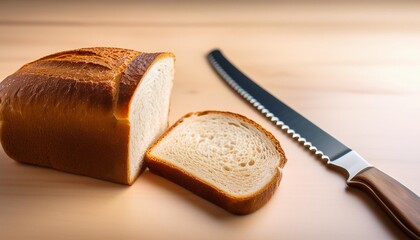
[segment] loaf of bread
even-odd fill
[[[4,151],[15,161],[48,167],[68,172],[131,185],[143,168],[144,153],[150,145],[168,126],[169,103],[174,71],[174,55],[170,53],[144,53],[131,50],[115,48],[86,48],[61,52],[47,56],[25,65],[0,83],[0,101],[1,141]]]
[[[248,214],[260,208],[272,197],[280,182],[282,175],[282,169],[286,162],[286,157],[278,141],[273,135],[265,130],[258,124],[243,116],[234,113],[214,111],[208,111],[188,114],[182,118],[165,133],[147,150],[145,160],[150,170],[182,186],[200,196],[235,214]]]

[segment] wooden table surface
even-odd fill
[[[370,198],[360,191],[346,186],[344,175],[328,167],[274,126],[238,97],[216,76],[205,59],[206,52],[217,46],[244,71],[274,94],[357,151],[372,164],[397,179],[418,194],[420,190],[420,163],[418,141],[420,134],[420,3],[416,1],[399,1],[305,2],[217,1],[182,2],[90,1],[0,1],[0,80],[5,78],[27,62],[57,51],[92,46],[113,46],[152,52],[157,51],[173,51],[177,56],[175,80],[172,95],[170,118],[171,124],[187,112],[212,109],[233,111],[245,115],[258,122],[270,131],[280,140],[288,158],[280,188],[270,202],[260,210],[248,216],[232,215],[176,185],[147,171],[130,187],[14,162],[1,149],[0,158],[0,239],[405,239],[406,237]]]

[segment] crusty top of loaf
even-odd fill
[[[132,50],[118,48],[97,47],[93,48],[85,48],[61,52],[46,56],[23,66],[16,72],[5,79],[0,85],[1,108],[9,107],[24,113],[24,108],[40,105],[52,107],[66,103],[68,107],[75,106],[79,108],[84,108],[88,111],[93,109],[110,113],[119,119],[127,119],[131,96],[149,67],[160,58],[167,57],[175,57],[170,53],[143,53]]]
[[[126,49],[98,47],[96,48],[87,48],[65,51],[46,56],[40,59],[23,66],[18,72],[34,74],[46,76],[52,76],[65,79],[72,79],[77,81],[108,82],[115,82],[115,77],[123,71],[127,65],[134,58],[140,54],[140,52]]]

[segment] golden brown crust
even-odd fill
[[[104,111],[113,111],[113,105],[115,101],[119,78],[129,62],[141,53],[139,52],[130,50],[113,48],[85,48],[76,50],[66,51],[50,55],[25,65],[16,72],[5,79],[0,86],[1,100],[2,108],[11,108],[23,112],[37,105],[46,105],[51,107],[64,102],[69,108],[74,107],[78,108],[97,109]]]
[[[122,74],[119,84],[119,89],[118,98],[116,102],[116,107],[114,113],[117,119],[123,119],[128,117],[129,108],[131,97],[134,93],[135,90],[140,83],[143,77],[150,68],[156,61],[165,57],[169,57],[174,58],[174,55],[170,53],[143,53],[139,55],[130,63]]]
[[[282,176],[281,170],[284,166],[287,160],[279,142],[273,135],[258,124],[251,120],[241,115],[235,113],[219,111],[205,111],[201,112],[196,112],[187,114],[170,127],[162,136],[153,143],[146,153],[145,157],[145,161],[148,167],[151,171],[168,179],[180,185],[203,198],[208,200],[234,214],[248,214],[253,212],[264,206],[273,195],[280,183]],[[169,163],[162,159],[156,157],[151,154],[152,149],[160,143],[175,127],[183,122],[187,118],[193,115],[201,116],[207,114],[219,114],[230,115],[252,124],[254,126],[272,140],[281,156],[276,174],[272,178],[268,184],[267,184],[257,192],[248,196],[239,198],[231,195],[197,178],[188,172],[174,165]]]
[[[154,61],[133,61],[140,55],[147,55],[136,51],[117,48],[85,48],[56,53],[42,58],[25,65],[0,83],[0,119],[2,123],[1,134],[1,142],[6,153],[16,161],[53,168],[77,174],[84,175],[126,184],[132,184],[135,179],[129,179],[128,146],[130,126],[126,118],[122,121],[115,118],[116,103],[118,98],[121,77],[129,64],[131,69],[139,68],[146,71]],[[134,84],[130,91],[125,91],[124,102],[128,110],[129,101],[142,76],[135,75],[131,80]]]

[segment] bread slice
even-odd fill
[[[235,214],[248,214],[260,208],[272,197],[280,182],[282,175],[282,169],[286,162],[286,157],[277,139],[270,133],[253,121],[243,116],[234,113],[215,111],[207,111],[187,114],[176,123],[147,150],[145,160],[149,169],[153,172],[166,178],[180,185],[206,199]]]
[[[143,167],[144,152],[156,138],[165,131],[168,126],[169,103],[174,71],[174,55],[170,53],[143,53],[127,49],[111,48],[85,48],[56,53],[27,64],[0,83],[0,98],[1,142],[6,153],[13,159],[20,162],[49,167],[68,172],[131,185]]]

